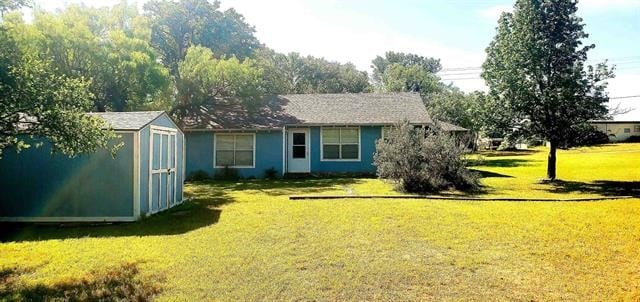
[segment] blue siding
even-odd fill
[[[124,146],[119,150],[114,158],[105,150],[71,159],[61,154],[50,155],[50,143],[45,142],[42,148],[31,148],[17,154],[12,149],[6,149],[0,162],[0,201],[0,217],[133,217],[133,133],[120,133]]]
[[[213,175],[213,160],[214,136],[212,132],[185,132],[186,148],[186,175],[188,176],[194,172],[201,170],[206,172],[209,175]]]
[[[259,178],[264,177],[265,169],[274,168],[278,171],[278,175],[281,175],[283,154],[282,143],[282,132],[278,130],[262,131],[255,132],[256,137],[255,156],[255,168],[236,168],[240,177],[254,177]],[[214,151],[214,132],[188,132],[185,134],[186,146],[186,153],[187,166],[186,171],[187,175],[200,170],[204,171],[211,176],[221,172],[222,169],[214,169],[213,165]]]
[[[373,156],[376,150],[375,143],[381,136],[381,126],[364,126],[360,128],[361,155],[360,161],[321,161],[321,160],[320,127],[311,127],[311,172],[314,173],[375,173],[376,169],[373,163]]]

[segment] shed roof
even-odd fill
[[[214,106],[201,107],[201,113],[196,117],[184,119],[185,128],[192,129],[214,130],[219,129],[243,129],[278,128],[288,125],[377,125],[392,124],[406,120],[414,124],[428,124],[432,123],[419,94],[415,93],[346,93],[342,94],[298,94],[267,97],[263,99],[263,106],[253,111],[248,111],[237,103],[227,102],[218,103]]]
[[[151,122],[164,113],[164,111],[141,111],[139,112],[95,112],[89,113],[89,115],[96,116],[101,118],[107,122],[114,130],[138,130],[144,127]]]

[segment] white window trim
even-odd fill
[[[379,129],[381,129],[381,139],[385,139],[385,130],[386,128],[388,132],[389,131],[391,130],[391,126],[383,126]]]
[[[214,168],[218,169],[227,167],[236,169],[255,168],[256,162],[256,134],[254,133],[239,133],[233,132],[225,133],[227,132],[223,133],[215,133],[214,135],[213,164]],[[241,135],[251,135],[253,140],[253,165],[249,166],[218,166],[216,162],[216,150],[218,138],[219,135],[224,136],[234,135],[232,136]]]
[[[361,127],[350,127],[321,127],[320,132],[320,161],[323,162],[361,162],[361,150],[362,142],[361,131]],[[358,155],[357,159],[324,159],[324,152],[323,135],[324,129],[357,129],[358,135]],[[341,152],[341,148],[339,148],[339,152]],[[343,144],[339,144],[340,146]]]

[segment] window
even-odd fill
[[[359,160],[360,138],[359,128],[322,128],[322,132],[321,136],[322,142],[322,160],[350,160],[357,161]]]
[[[629,128],[624,128],[624,133],[631,133],[631,129]]]
[[[390,129],[392,128],[390,127],[382,127],[381,134],[381,138],[384,139],[387,137],[388,137]]]
[[[293,140],[292,149],[292,158],[297,159],[305,159],[306,157],[306,133],[292,133]]]
[[[634,132],[640,132],[640,125],[635,125],[634,128]]]
[[[215,139],[215,167],[254,167],[254,155],[255,151],[254,138],[254,134],[216,134]]]

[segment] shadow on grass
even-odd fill
[[[195,196],[190,200],[163,212],[144,218],[139,221],[130,223],[18,223],[0,223],[0,242],[13,241],[33,241],[53,239],[62,239],[92,237],[139,236],[162,235],[172,235],[181,234],[217,223],[221,213],[220,206],[235,201],[222,191],[211,190],[204,194]]]
[[[539,150],[516,150],[512,151],[482,151],[475,153],[486,157],[494,157],[513,156],[522,156],[531,155],[540,152]]]
[[[476,160],[469,160],[469,166],[500,167],[505,167],[510,168],[514,167],[527,166],[532,164],[535,160],[517,159],[480,159]]]
[[[471,169],[470,170],[474,172],[479,173],[481,178],[514,178],[513,176],[499,173],[481,170]]]
[[[27,284],[19,281],[21,275],[30,273],[34,270],[28,270],[17,268],[7,268],[0,271],[0,301],[149,301],[162,290],[159,286],[161,280],[142,280],[138,278],[139,270],[136,264],[128,263],[113,268],[105,272],[93,272],[87,277],[60,283],[50,284]]]
[[[302,178],[298,179],[257,180],[223,181],[217,181],[194,183],[195,184],[205,184],[190,192],[197,197],[200,194],[207,194],[208,191],[218,191],[222,192],[226,195],[236,192],[249,191],[258,191],[263,194],[271,196],[285,196],[297,194],[316,194],[338,189],[359,183],[361,179],[355,178]]]
[[[598,180],[591,182],[563,181],[561,180],[557,180],[548,184],[551,186],[546,190],[553,193],[576,193],[599,194],[605,196],[627,196],[640,197],[640,181],[618,181]]]
[[[189,195],[190,201],[186,202],[171,209],[131,223],[100,223],[96,224],[80,223],[50,223],[44,224],[22,223],[0,223],[0,242],[15,241],[35,241],[53,239],[62,239],[92,237],[144,236],[163,235],[174,235],[181,234],[217,223],[221,214],[222,206],[235,201],[233,194],[245,191],[259,191],[265,194],[275,196],[285,196],[304,193],[309,194],[319,193],[339,187],[357,183],[359,179],[347,178],[329,178],[313,179],[250,180],[198,182],[191,184]]]

